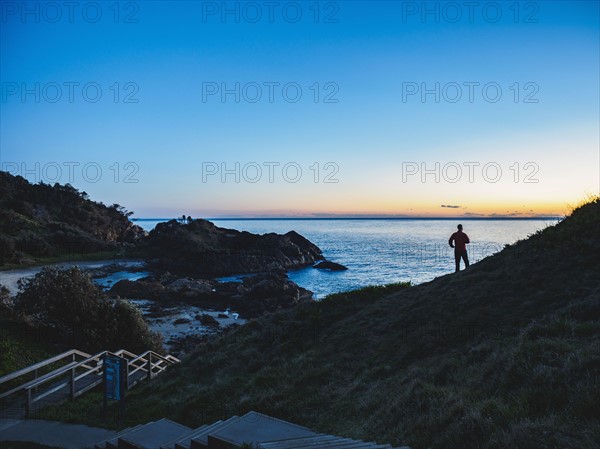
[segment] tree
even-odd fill
[[[75,342],[80,342],[88,348],[95,338],[93,330],[88,327],[91,323],[97,323],[98,302],[103,299],[104,295],[93,283],[87,274],[77,268],[62,270],[54,268],[45,268],[34,277],[22,283],[16,299],[17,310],[33,317],[36,323],[51,326],[70,341]]]
[[[15,300],[17,311],[33,319],[35,325],[41,327],[48,326],[56,330],[66,343],[84,351],[115,350],[123,348],[133,352],[150,349],[162,351],[160,336],[151,332],[138,309],[123,300],[109,300],[101,289],[95,285],[87,273],[76,267],[64,270],[53,268],[45,268],[34,277],[23,282]]]
[[[106,301],[103,308],[106,312],[106,316],[110,316],[111,333],[105,336],[106,346],[112,350],[116,350],[124,347],[130,351],[136,353],[140,353],[149,349],[162,353],[162,341],[160,335],[151,331],[146,323],[140,310],[136,307],[125,300],[118,299]]]

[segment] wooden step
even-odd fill
[[[259,443],[257,448],[264,449],[364,449],[391,449],[391,445],[380,445],[375,443],[356,440],[329,435],[321,435],[314,437],[300,438]]]
[[[161,449],[189,449],[191,443],[191,439],[198,435],[207,428],[210,426],[208,425],[204,425],[195,429],[189,434],[181,438],[176,439],[163,446]]]
[[[239,419],[240,418],[236,415],[224,421],[219,421],[208,427],[198,434],[193,437],[190,442],[189,449],[204,449],[209,447],[208,439],[210,434],[214,433],[227,426]]]
[[[95,444],[94,449],[110,449],[117,448],[118,442],[118,438],[123,435],[135,429],[142,427],[145,424],[141,424],[136,426],[127,428],[121,431],[111,439],[103,441],[99,443]]]
[[[139,428],[130,431],[118,438],[118,449],[160,449],[162,445],[166,444],[175,439],[190,433],[192,429],[167,419],[163,419],[144,425]]]
[[[241,446],[244,443],[249,443],[255,446],[261,442],[315,436],[320,435],[305,427],[253,411],[246,414],[215,432],[211,432],[208,438],[208,447],[217,449]]]
[[[393,448],[388,444],[380,444],[331,435],[316,433],[305,427],[252,411],[240,417],[233,416],[226,420],[192,429],[166,419],[126,429],[108,441],[96,445],[95,449],[225,449],[238,448],[244,443],[248,443],[257,449],[411,449],[407,446]]]

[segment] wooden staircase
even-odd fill
[[[192,429],[172,421],[165,419],[126,429],[110,439],[95,445],[95,449],[230,449],[250,446],[256,449],[394,449],[388,444],[380,444],[316,433],[305,427],[252,411],[242,416],[234,416],[224,421],[218,421],[210,425],[204,425],[196,429]],[[411,449],[405,446],[397,449]]]
[[[169,366],[179,362],[180,360],[170,355],[164,356],[149,350],[139,356],[123,349],[115,352],[104,351],[93,355],[74,349],[0,378],[0,418],[12,418],[19,419],[25,417],[30,417],[42,408],[50,404],[58,403],[68,400],[73,400],[102,383],[104,370],[103,361],[105,354],[122,358],[126,363],[126,389],[132,388],[141,381],[145,379],[151,379],[162,372]]]
[[[87,428],[49,421],[19,420],[25,415],[31,415],[45,405],[74,399],[102,383],[104,355],[120,357],[126,361],[126,389],[131,388],[144,379],[151,379],[179,360],[172,356],[163,356],[151,351],[138,355],[122,350],[113,353],[106,351],[93,355],[76,350],[72,350],[0,378],[1,403],[0,426],[1,433],[9,432],[17,441],[30,441],[36,432],[36,441],[40,443],[47,442],[48,433],[43,429],[54,426],[65,427],[58,435],[73,448],[88,448],[92,444],[95,449],[229,449],[251,447],[255,449],[394,449],[388,444],[381,444],[317,433],[305,427],[253,411],[193,429],[167,419],[163,419],[129,428],[117,433],[107,431],[102,438],[110,437],[104,441],[93,443],[103,429]],[[81,441],[85,436],[86,444],[72,444],[75,440]],[[406,447],[397,449],[411,449]]]

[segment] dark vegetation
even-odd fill
[[[38,329],[33,328],[25,323],[8,319],[0,314],[0,377],[15,371],[26,367],[57,354],[65,348],[49,341],[48,336]]]
[[[513,245],[458,274],[448,275],[418,286],[395,285],[333,295],[320,302],[306,302],[287,310],[252,320],[237,330],[201,346],[167,376],[130,393],[128,425],[165,416],[195,426],[253,409],[311,427],[318,431],[369,440],[410,445],[413,449],[444,448],[597,449],[600,438],[600,274],[600,201],[597,197],[576,210],[562,222]],[[73,404],[73,413],[67,408],[48,410],[48,417],[70,416],[73,421],[95,422],[98,408]]]
[[[7,308],[0,308],[0,377],[24,368],[70,349],[61,344],[55,332],[47,332],[51,329],[40,327],[35,327],[25,322],[7,318],[11,315]],[[33,380],[34,376],[32,374],[24,378],[15,379],[2,385],[2,393],[23,383],[27,380]],[[42,375],[59,367],[61,363],[55,363],[38,370],[38,375]],[[0,411],[5,405],[6,399],[0,399]],[[1,442],[0,447],[4,447]]]
[[[93,283],[89,275],[78,268],[63,270],[45,268],[34,277],[25,281],[15,299],[11,314],[19,321],[28,323],[35,329],[47,335],[52,335],[51,340],[69,348],[75,348],[91,353],[95,353],[102,350],[112,350],[125,349],[137,353],[151,349],[162,353],[162,344],[158,335],[151,332],[139,309],[123,300],[108,299],[105,293]]]
[[[0,171],[0,268],[46,261],[53,258],[76,257],[81,254],[100,253],[103,257],[116,254],[128,245],[132,244],[146,233],[128,220],[132,213],[117,204],[109,206],[89,200],[87,193],[80,192],[70,185],[31,184],[24,178]]]

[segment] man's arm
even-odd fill
[[[452,234],[448,241],[449,246],[453,248],[454,248],[453,239],[454,241],[454,234]]]
[[[465,242],[466,244],[470,244],[470,240],[468,236],[468,235],[465,234],[466,241]]]

